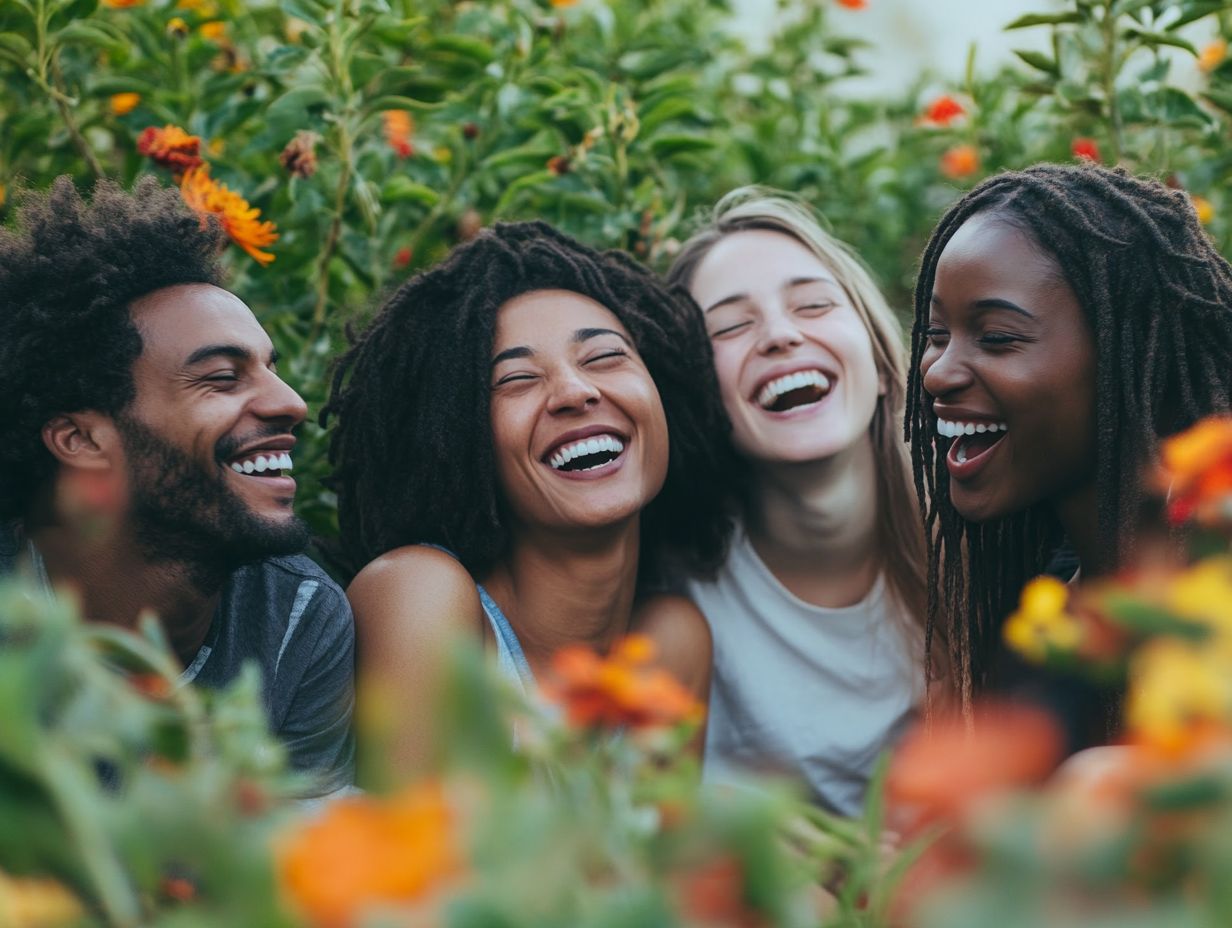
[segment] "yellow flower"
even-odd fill
[[[1227,55],[1228,44],[1224,39],[1220,38],[1209,43],[1203,47],[1197,59],[1199,68],[1204,72],[1211,72],[1224,61]]]
[[[1019,609],[1011,615],[1004,626],[1003,633],[1006,643],[1030,660],[1041,661],[1052,651],[1072,651],[1081,643],[1082,629],[1077,620],[1066,611],[1068,590],[1065,584],[1053,577],[1038,577],[1026,585],[1021,596]]]
[[[1206,559],[1184,570],[1167,586],[1166,605],[1179,616],[1193,620],[1222,635],[1232,635],[1232,556],[1225,555]]]
[[[202,37],[210,41],[221,44],[227,40],[226,32],[227,24],[223,21],[214,21],[203,23],[199,28],[199,32]]]
[[[1130,683],[1126,707],[1126,722],[1135,739],[1170,752],[1180,752],[1212,728],[1225,722],[1232,693],[1232,678],[1225,663],[1210,649],[1174,638],[1164,637],[1152,640],[1138,649],[1131,662]]]
[[[224,153],[226,145],[224,138],[217,137],[209,141],[206,146],[207,152],[211,158],[218,158]]]
[[[124,92],[111,95],[109,103],[110,109],[113,115],[117,116],[123,116],[135,109],[141,100],[141,94],[134,92]]]
[[[192,11],[197,13],[204,18],[211,18],[217,15],[218,10],[217,5],[213,0],[177,0],[176,9]]]
[[[185,20],[180,17],[174,17],[167,22],[166,31],[172,38],[181,39],[186,38],[189,33],[189,28]]]
[[[555,8],[565,8],[573,6],[577,4],[580,0],[551,0],[551,5]]]
[[[209,176],[209,165],[202,165],[186,172],[181,182],[181,193],[186,203],[201,216],[203,223],[211,216],[216,217],[231,240],[263,266],[273,261],[276,256],[259,248],[273,244],[278,238],[274,222],[260,220],[260,210],[250,206],[244,198]]]
[[[51,879],[9,877],[0,870],[0,924],[6,928],[52,928],[77,924],[83,917],[84,913],[77,899],[61,884]]]
[[[1200,222],[1204,225],[1209,224],[1214,217],[1215,212],[1213,206],[1209,200],[1204,197],[1197,195],[1191,195],[1191,200],[1196,213]]]
[[[2,183],[0,183],[0,207],[3,207],[5,204],[7,196],[7,190],[6,186]]]

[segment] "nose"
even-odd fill
[[[263,419],[284,421],[292,428],[298,425],[307,417],[307,406],[302,397],[273,371],[267,371],[260,390],[253,407],[257,415]]]
[[[783,307],[766,313],[763,318],[756,349],[763,354],[773,354],[785,351],[802,343],[803,337],[793,319]]]
[[[951,341],[934,357],[930,358],[927,352],[921,362],[921,382],[925,391],[933,397],[937,398],[952,394],[965,388],[971,383],[972,377],[968,366],[963,361],[960,352]]]
[[[600,392],[593,382],[580,370],[571,368],[562,372],[553,378],[548,404],[549,411],[553,414],[578,412],[599,404]]]

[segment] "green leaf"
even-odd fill
[[[1188,41],[1179,37],[1167,34],[1131,28],[1126,31],[1126,36],[1135,39],[1147,47],[1169,46],[1178,48],[1188,51],[1197,58],[1198,50]]]
[[[1202,93],[1202,97],[1220,109],[1232,115],[1232,90],[1228,90],[1212,88]]]
[[[1186,93],[1178,88],[1166,87],[1161,90],[1159,95],[1165,117],[1169,122],[1189,121],[1195,125],[1201,126],[1211,123],[1211,116],[1201,109],[1195,101]]]
[[[378,113],[387,110],[406,110],[427,111],[439,109],[442,104],[427,102],[403,95],[388,95],[372,99],[364,104],[364,113]]]
[[[1182,12],[1181,16],[1166,27],[1167,31],[1174,31],[1203,18],[1226,9],[1226,0],[1210,0],[1210,2],[1201,2],[1193,5]]]
[[[64,44],[85,43],[108,49],[122,47],[124,44],[106,30],[95,24],[83,21],[75,21],[69,23],[55,34],[59,43]]]
[[[492,214],[494,218],[502,216],[513,204],[522,192],[538,186],[546,185],[556,179],[557,175],[551,171],[544,169],[523,176],[511,183],[500,197],[496,204]]]
[[[473,61],[480,65],[486,65],[496,58],[494,52],[489,42],[469,36],[456,34],[437,36],[428,47],[434,51],[450,53]]]
[[[388,179],[381,190],[380,198],[382,203],[413,202],[430,208],[436,205],[440,199],[440,194],[435,190],[425,185],[416,182],[404,175],[396,175]]]
[[[697,113],[695,105],[691,99],[683,97],[669,97],[639,112],[639,118],[642,132],[648,135],[653,133],[655,129],[665,123],[685,117],[697,118]]]
[[[1113,6],[1112,15],[1130,15],[1152,6],[1158,1],[1156,0],[1121,0]]]
[[[23,37],[14,33],[0,33],[0,52],[5,52],[23,62],[27,62],[33,53],[33,46]]]
[[[559,153],[558,148],[544,143],[530,143],[523,145],[501,150],[486,158],[481,164],[481,170],[495,170],[513,165],[542,167],[552,156]]]
[[[1119,594],[1109,596],[1106,601],[1106,607],[1113,619],[1130,631],[1146,635],[1172,635],[1193,641],[1204,641],[1210,636],[1210,630],[1202,625],[1182,620],[1166,610],[1142,602],[1127,595]]]
[[[136,92],[146,96],[157,93],[158,89],[154,84],[138,78],[125,76],[107,76],[91,81],[87,88],[89,94],[97,96],[109,96],[116,93]]]
[[[713,149],[716,145],[715,141],[707,136],[701,136],[694,134],[677,133],[673,134],[664,134],[652,139],[650,143],[651,150],[654,155],[661,158],[674,156],[679,154],[706,151]]]
[[[1171,812],[1212,806],[1225,800],[1228,794],[1228,783],[1225,775],[1218,773],[1210,773],[1179,782],[1163,784],[1149,789],[1144,796],[1145,803],[1153,810]]]
[[[1078,23],[1083,20],[1082,14],[1076,11],[1051,14],[1028,14],[1020,17],[1003,28],[1007,31],[1042,25],[1057,25]]]
[[[1055,75],[1059,75],[1059,68],[1056,61],[1044,54],[1036,51],[1015,49],[1014,54],[1027,64],[1039,70]]]

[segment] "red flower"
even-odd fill
[[[1072,154],[1077,158],[1097,163],[1101,162],[1101,157],[1097,144],[1094,139],[1084,137],[1074,138],[1071,147]]]
[[[139,153],[172,170],[177,175],[204,164],[204,160],[199,156],[201,141],[200,136],[190,135],[177,126],[169,124],[162,128],[148,127],[139,135],[137,146]]]
[[[966,114],[966,110],[956,99],[949,95],[942,95],[932,102],[923,113],[923,121],[936,126],[949,126],[952,122]]]
[[[863,9],[867,7],[867,0],[836,0],[838,5],[849,9],[858,10]]]
[[[408,158],[415,152],[411,140],[414,129],[414,124],[411,114],[404,110],[385,110],[382,114],[384,132],[387,143],[400,158]]]
[[[412,248],[404,246],[397,251],[392,262],[395,269],[402,269],[408,266],[412,259],[413,255]]]

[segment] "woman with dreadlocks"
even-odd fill
[[[361,668],[376,691],[398,693],[405,711],[397,749],[399,765],[416,770],[433,755],[432,699],[447,650],[457,639],[480,640],[528,695],[560,647],[581,642],[603,652],[628,632],[641,631],[657,642],[661,662],[704,701],[708,688],[711,642],[702,616],[683,597],[636,598],[653,565],[677,559],[704,567],[720,559],[730,523],[715,501],[723,465],[716,442],[726,428],[708,360],[678,351],[702,325],[649,273],[623,254],[595,252],[540,222],[498,224],[398,289],[339,362],[322,420],[337,417],[330,447],[344,549],[363,567],[348,589],[360,634]]]
[[[844,813],[858,814],[876,760],[912,717],[923,690],[924,545],[905,444],[898,432],[906,373],[898,322],[865,268],[847,247],[825,232],[807,207],[787,197],[750,188],[732,192],[716,206],[710,222],[683,246],[667,278],[692,292],[710,344],[689,347],[697,355],[713,352],[720,396],[733,425],[733,439],[751,475],[730,494],[741,503],[740,529],[718,574],[691,580],[687,590],[711,623],[716,653],[705,767],[709,779],[737,779],[749,769],[775,768],[805,782],[818,802]]]
[[[1020,688],[1022,672],[999,646],[1001,625],[1028,579],[1044,571],[1057,551],[1073,552],[1084,578],[1114,570],[1134,553],[1143,495],[1141,474],[1163,438],[1228,405],[1232,383],[1232,269],[1204,233],[1186,194],[1116,169],[1041,165],[996,176],[975,187],[943,216],[924,253],[916,291],[912,362],[906,421],[918,494],[929,502],[925,520],[930,539],[928,633],[940,632],[966,711],[974,698],[993,689]],[[1070,715],[1072,747],[1106,738],[1107,706],[1077,706],[1049,680],[1038,695]]]

